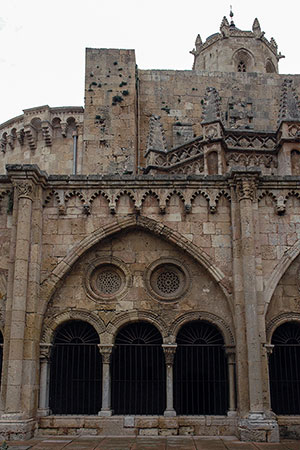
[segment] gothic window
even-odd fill
[[[79,321],[70,321],[61,326],[58,330],[55,337],[51,358],[50,381],[50,408],[54,414],[97,414],[101,408],[102,376],[102,362],[101,355],[98,348],[99,341],[99,337],[96,331],[89,323]]]
[[[276,70],[274,65],[271,60],[268,60],[266,64],[266,72],[269,73],[276,73]]]
[[[160,333],[153,325],[146,322],[137,322],[128,325],[121,329],[117,335],[116,338],[112,356],[111,368],[112,378],[112,408],[115,414],[136,414],[159,415],[163,414],[165,407],[165,369],[164,356],[162,348],[162,339]]]
[[[274,346],[272,354],[270,356],[269,363],[270,383],[271,405],[272,409],[276,414],[289,415],[300,415],[300,325],[295,322],[288,322],[278,327],[275,331],[271,341]]]
[[[240,61],[238,64],[238,72],[246,72],[246,65],[244,61]]]
[[[177,348],[174,361],[174,407],[177,414],[188,415],[210,414],[211,415],[224,415],[228,409],[228,388],[227,363],[224,348],[224,343],[223,338],[219,330],[213,325],[203,321],[193,321],[183,326],[179,332],[177,338]]]

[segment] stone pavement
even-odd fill
[[[264,443],[242,442],[238,441],[235,437],[224,437],[220,438],[189,436],[157,437],[112,437],[108,436],[98,437],[90,437],[86,436],[82,437],[60,436],[54,437],[40,437],[25,441],[12,441],[8,443],[8,450],[26,450],[30,449],[39,450],[58,450],[62,449],[93,450],[166,450],[176,449],[183,450],[300,450],[300,441],[284,440],[279,444],[273,443]],[[1,447],[0,449],[5,448],[5,445]]]

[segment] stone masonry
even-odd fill
[[[141,70],[137,68],[134,50],[90,49],[86,50],[85,107],[52,108],[45,106],[24,110],[24,114],[0,125],[0,249],[0,326],[3,338],[0,415],[0,434],[7,439],[29,438],[35,434],[154,435],[235,435],[242,440],[277,442],[281,436],[300,439],[300,410],[294,415],[274,414],[271,403],[268,360],[273,350],[272,338],[274,331],[284,323],[300,323],[300,75],[278,75],[278,62],[281,57],[274,39],[267,41],[256,18],[251,31],[242,31],[224,17],[219,32],[202,42],[200,35],[196,38],[193,70]],[[166,367],[166,410],[164,415],[114,415],[110,402],[110,358],[118,331],[127,324],[141,321],[153,324],[162,336]],[[173,406],[173,359],[176,352],[177,334],[183,325],[195,321],[213,324],[223,336],[228,372],[228,412],[224,415],[178,415]],[[102,356],[102,407],[98,415],[54,415],[49,405],[49,377],[56,331],[70,320],[90,323],[99,335],[99,350]],[[156,283],[166,266],[177,284],[170,291]]]

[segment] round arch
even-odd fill
[[[125,313],[115,318],[108,326],[107,331],[111,337],[111,343],[113,344],[118,333],[120,329],[127,325],[131,323],[138,322],[147,322],[155,326],[160,333],[164,340],[168,335],[168,327],[166,323],[158,315],[153,313],[149,311],[133,311],[131,312]]]
[[[211,313],[205,312],[200,312],[192,311],[194,312],[189,312],[182,315],[175,320],[171,325],[169,330],[172,337],[175,341],[179,331],[183,326],[189,322],[198,321],[205,321],[217,327],[221,333],[223,337],[225,345],[229,345],[231,346],[235,344],[234,336],[230,327],[223,319]]]
[[[45,321],[42,331],[41,338],[41,344],[52,344],[56,330],[64,323],[73,320],[78,320],[89,323],[91,325],[92,325],[98,334],[100,340],[100,335],[106,331],[105,323],[96,315],[93,312],[85,310],[69,310],[58,314]]]
[[[300,326],[300,313],[296,313],[288,312],[287,313],[283,313],[278,316],[277,316],[270,321],[267,325],[266,330],[267,340],[267,344],[271,344],[273,334],[276,329],[281,325],[288,322],[297,322]]]

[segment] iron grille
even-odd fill
[[[277,328],[273,334],[272,341],[274,348],[269,360],[270,383],[271,403],[273,411],[277,414],[287,415],[300,414],[300,326],[295,323],[285,323]]]
[[[165,367],[163,350],[161,346],[162,342],[161,336],[154,326],[145,322],[136,322],[125,327],[117,334],[112,356],[112,408],[115,414],[154,415],[163,414],[165,407]]]
[[[214,326],[205,322],[196,321],[184,325],[178,334],[177,341],[177,348],[174,361],[174,406],[177,414],[184,415],[194,415],[211,414],[218,415],[225,414],[228,409],[228,387],[227,364],[226,356],[223,348],[224,344],[222,335]]]
[[[97,345],[99,341],[98,335],[92,326],[87,323],[79,321],[69,322],[62,327],[57,332],[51,357],[50,384],[50,408],[54,414],[97,414],[101,408],[102,380],[102,362],[100,353]]]

